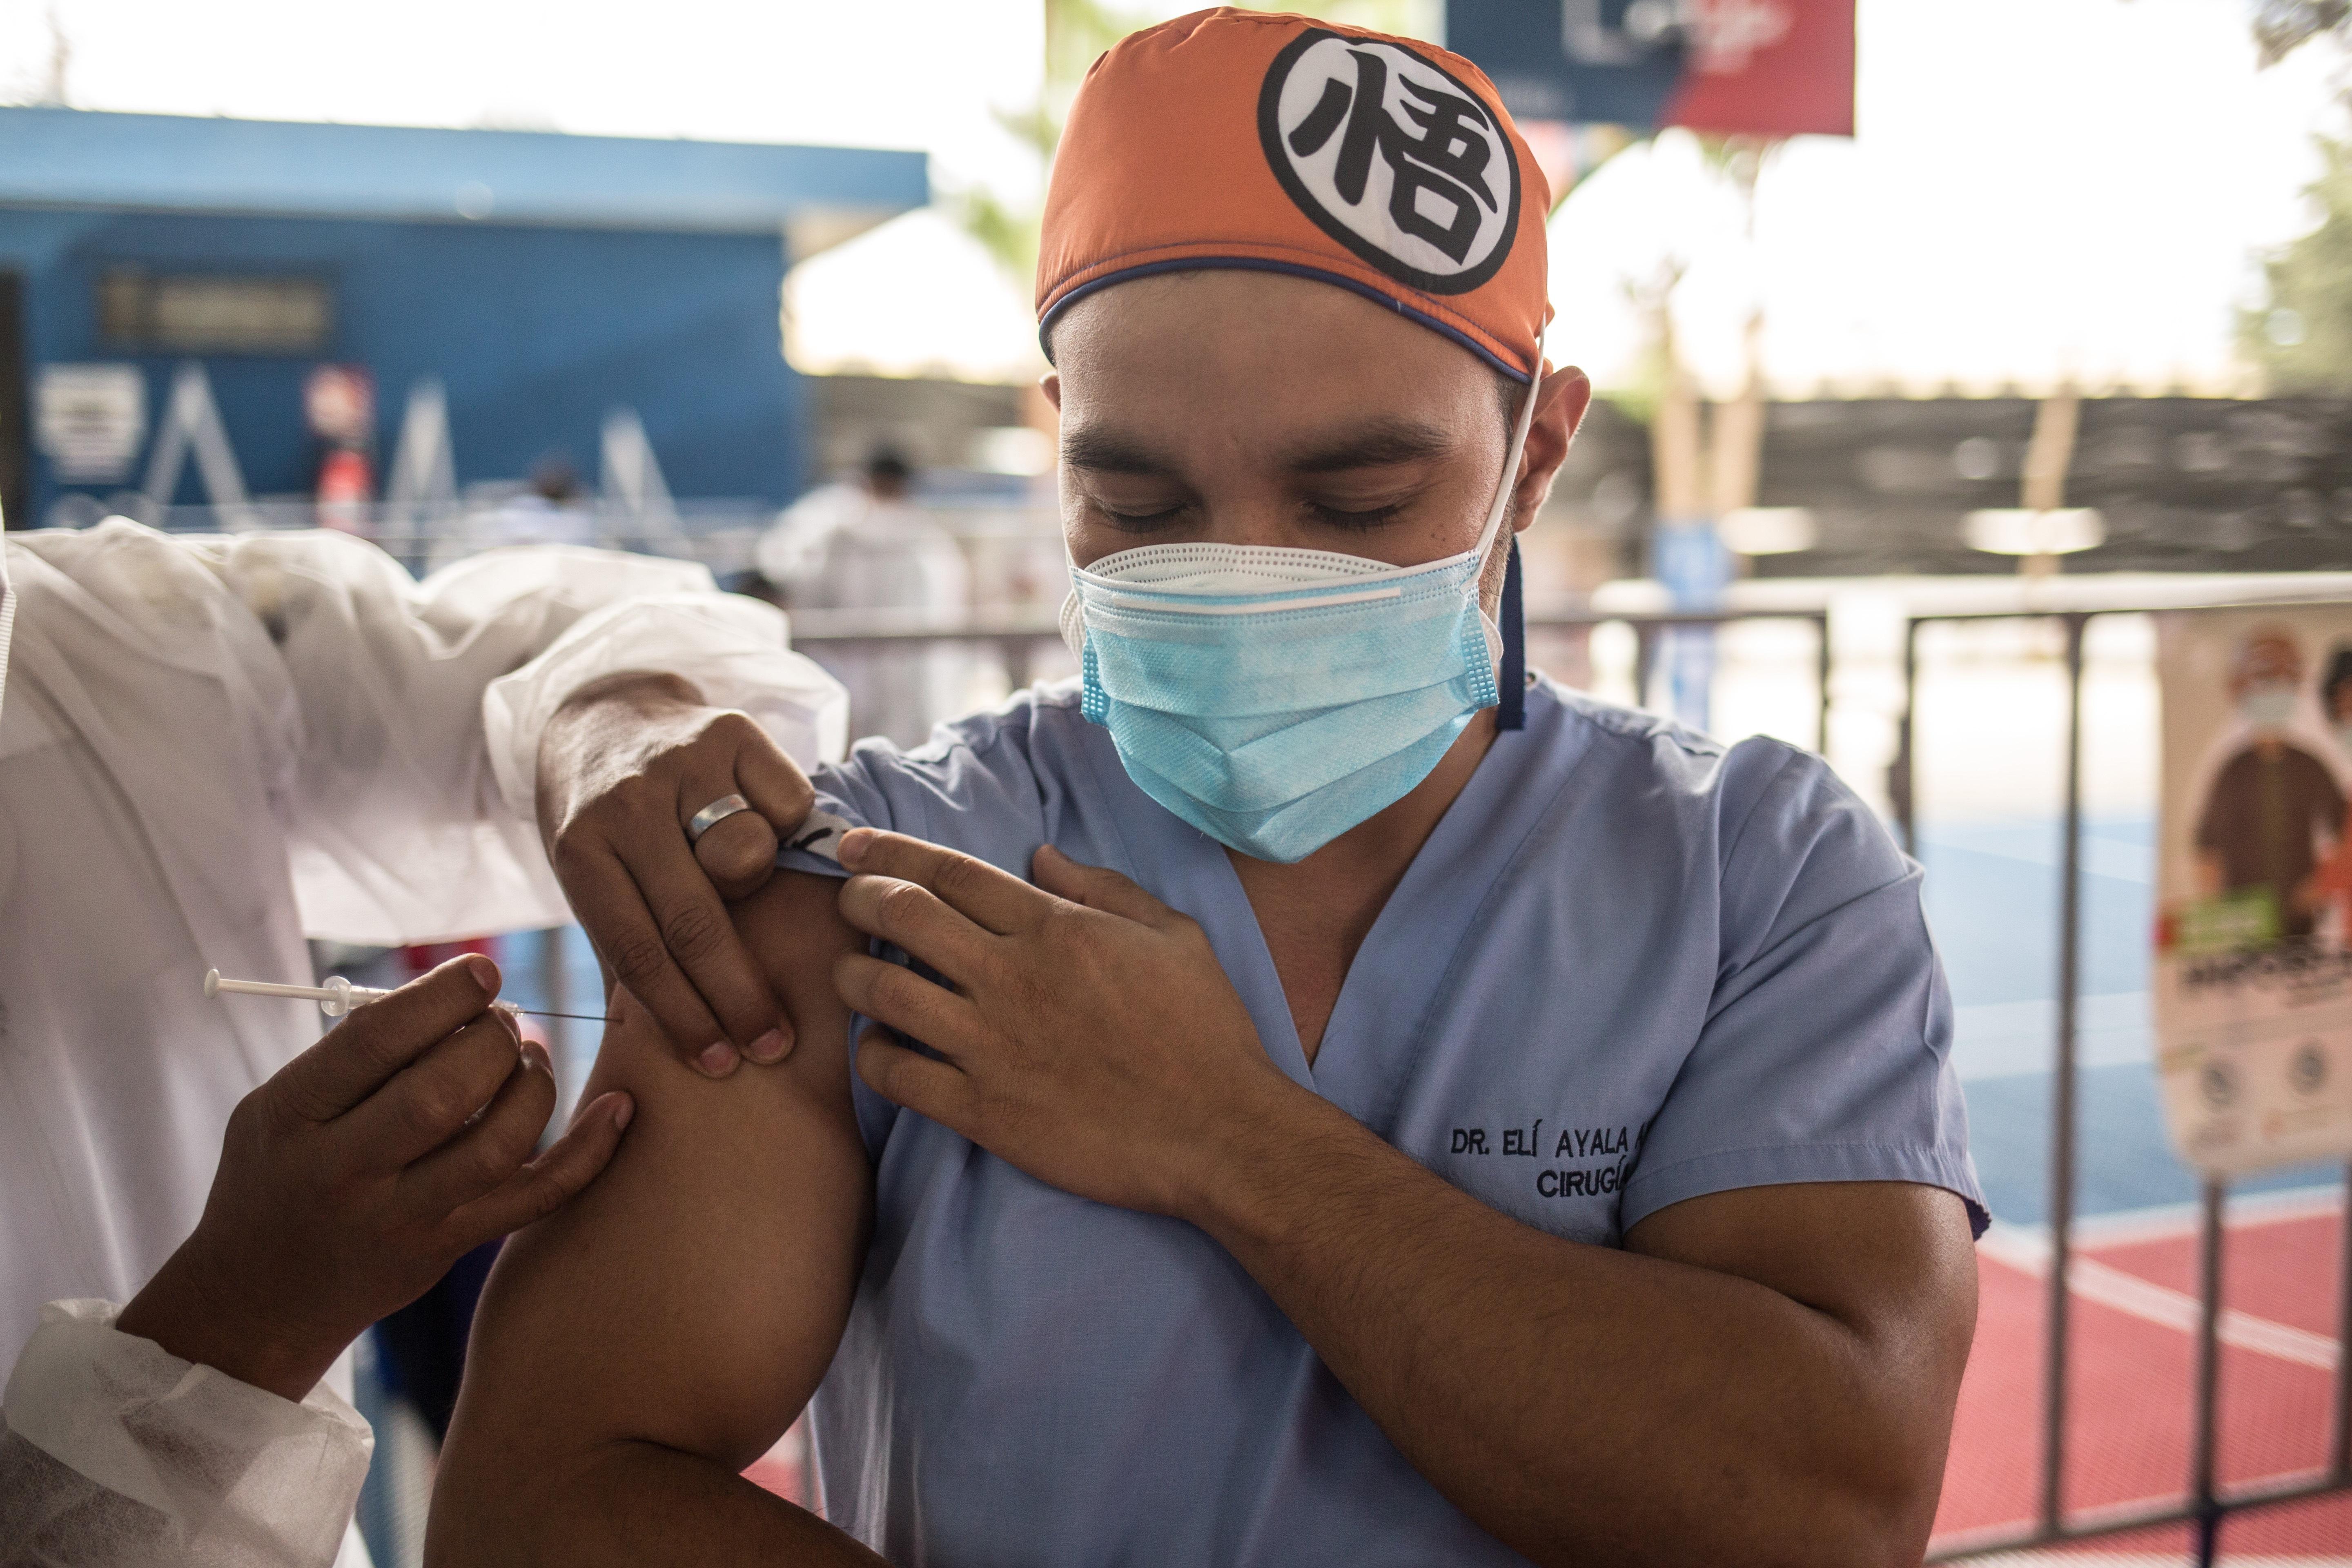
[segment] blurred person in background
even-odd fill
[[[2332,650],[2320,689],[2323,715],[2340,749],[2348,760],[2352,760],[2352,645],[2339,644]]]
[[[913,477],[909,463],[895,449],[882,448],[871,455],[859,479],[821,485],[788,508],[757,544],[759,573],[789,610],[898,612],[898,619],[955,622],[969,613],[970,571],[954,537],[908,500]],[[853,735],[880,735],[903,747],[921,744],[936,723],[961,713],[966,705],[971,667],[970,650],[950,645],[827,647],[815,658],[848,689]]]
[[[373,544],[331,531],[173,537],[117,518],[90,529],[8,532],[0,547],[0,1366],[16,1363],[52,1302],[87,1302],[7,1411],[58,1468],[162,1512],[142,1528],[152,1562],[269,1562],[221,1497],[238,1487],[239,1404],[173,1403],[155,1342],[105,1323],[195,1232],[237,1108],[317,1039],[316,1013],[304,1002],[202,996],[204,973],[299,984],[313,980],[305,934],[383,945],[569,923],[568,888],[605,965],[662,1014],[698,1072],[719,1077],[791,1049],[791,1020],[728,926],[723,901],[765,880],[778,840],[805,816],[810,791],[786,752],[810,764],[842,752],[845,703],[837,683],[785,647],[782,619],[770,605],[718,593],[700,565],[559,546],[488,552],[418,583]],[[44,1496],[79,1510],[74,1495],[0,1488],[40,1528]],[[224,1447],[193,1446],[184,1426],[212,1408]],[[355,1213],[340,1258],[364,1251],[367,1215]],[[329,1313],[330,1339],[365,1325]],[[370,1297],[372,1310],[405,1299],[387,1287]],[[690,824],[721,815],[693,845]],[[347,1397],[348,1362],[330,1382]]]
[[[561,453],[549,453],[533,464],[527,489],[498,508],[488,519],[480,542],[484,545],[544,543],[587,545],[595,543],[595,520],[590,509],[583,503],[579,475],[568,457]]]
[[[2305,665],[2293,635],[2274,626],[2251,632],[2240,647],[2229,687],[2245,730],[2246,743],[2223,764],[2209,787],[2195,837],[2200,878],[2205,896],[2256,895],[2267,900],[2279,939],[2312,936],[2326,891],[2313,878],[2323,858],[2320,845],[2333,846],[2346,827],[2347,800],[2327,765],[2291,740]]]
[[[2336,829],[2333,851],[2322,861],[2309,882],[2310,901],[2317,910],[2333,901],[2337,916],[2335,936],[2338,947],[2352,947],[2352,814]],[[2352,645],[2339,644],[2332,650],[2318,689],[2322,715],[2337,746],[2339,765],[2352,767]]]

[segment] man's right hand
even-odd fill
[[[371,1323],[418,1297],[463,1253],[551,1213],[603,1171],[635,1109],[627,1093],[605,1093],[581,1110],[563,1137],[536,1160],[530,1156],[557,1100],[545,1049],[520,1038],[509,1016],[492,1007],[500,979],[491,960],[469,953],[361,1008],[242,1100],[232,1113],[212,1189],[197,1228],[125,1310],[116,1327],[288,1399],[300,1401],[344,1347]]]

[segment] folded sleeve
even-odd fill
[[[371,1460],[373,1436],[364,1420],[322,1384],[299,1405],[167,1352],[153,1342],[120,1333],[110,1302],[78,1300],[50,1303],[9,1377],[0,1412],[0,1563],[38,1563],[44,1568],[327,1568],[337,1557]]]
[[[1726,835],[1720,886],[1721,936],[1717,983],[1701,1034],[1643,1138],[1623,1199],[1624,1226],[1674,1203],[1723,1190],[1791,1183],[1897,1180],[1945,1187],[1964,1198],[1978,1234],[1988,1219],[1969,1151],[1966,1110],[1949,1059],[1953,1019],[1949,996],[1920,902],[1920,869],[1896,849],[1881,822],[1817,758],[1781,750],[1780,763]]]
[[[309,935],[378,944],[425,942],[566,923],[571,917],[541,847],[532,806],[536,750],[549,716],[576,689],[605,675],[635,670],[684,676],[719,705],[742,707],[763,721],[803,767],[841,751],[847,702],[829,676],[786,648],[786,623],[771,606],[720,593],[699,563],[553,544],[486,551],[416,582],[378,548],[348,536],[314,531],[204,540],[196,545],[259,620],[282,657],[299,716],[300,746],[283,805],[299,906]]]
[[[709,592],[647,595],[613,604],[583,618],[524,668],[490,683],[482,711],[499,789],[510,809],[528,821],[534,814],[536,763],[540,740],[555,711],[573,691],[610,675],[638,671],[674,674],[694,684],[711,706],[741,710],[757,721],[804,772],[842,758],[847,741],[848,701],[845,688],[812,660],[789,649],[789,622],[775,607],[746,596]]]
[[[699,564],[558,546],[487,551],[418,583],[381,549],[353,537],[314,530],[187,541],[253,614],[277,648],[299,717],[299,747],[279,804],[303,927],[312,936],[377,944],[426,942],[565,922],[569,917],[530,819],[512,811],[496,785],[484,724],[484,690],[492,680],[525,667],[587,615],[622,597],[717,589]]]

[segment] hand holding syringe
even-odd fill
[[[541,1144],[561,1098],[547,1046],[520,1037],[509,1014],[490,1008],[501,976],[488,958],[468,952],[390,994],[356,986],[292,987],[206,978],[206,994],[236,990],[331,1004],[348,1016],[251,1092],[230,1112],[219,1165],[197,1226],[121,1312],[122,1331],[289,1401],[300,1401],[356,1335],[430,1288],[465,1251],[551,1213],[601,1171],[634,1112],[632,1097],[618,1089],[590,1097],[550,1146]]]
[[[331,976],[320,986],[305,986],[223,978],[216,969],[207,971],[204,983],[204,996],[213,999],[224,993],[314,1000],[328,1017],[344,1017],[354,1006],[393,994],[389,990],[356,985],[342,976]],[[509,1015],[562,1018],[603,1023],[607,1021],[603,1016],[569,1014],[522,1008],[510,1001],[496,1000],[490,1005]]]

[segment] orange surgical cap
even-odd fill
[[[1407,314],[1522,381],[1538,372],[1538,336],[1548,318],[1546,236],[1549,187],[1485,74],[1462,58],[1418,42],[1298,16],[1219,8],[1190,15],[1127,37],[1095,62],[1072,108],[1055,160],[1043,222],[1036,301],[1043,340],[1061,309],[1097,289],[1154,273],[1218,268],[1271,270],[1333,283]]]

